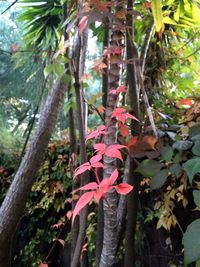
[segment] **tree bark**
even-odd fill
[[[117,222],[117,212],[118,196],[115,191],[116,190],[111,190],[106,194],[103,202],[104,212],[104,232],[103,245],[99,267],[108,267],[113,265],[115,261],[116,250],[118,245],[117,230],[118,223]],[[107,101],[105,119],[107,130],[104,141],[107,147],[110,145],[115,144],[117,140],[116,137],[116,119],[110,119],[112,113],[116,106],[117,96],[109,93],[113,88],[119,87],[121,66],[120,62],[122,61],[122,54],[117,55],[111,55],[110,58],[109,83],[109,88],[107,97]],[[121,47],[123,42],[124,32],[123,24],[124,18],[117,18],[117,14],[121,13],[125,15],[124,5],[126,1],[115,1],[116,14],[116,18],[114,24],[118,24],[120,28],[113,26],[111,38],[111,46],[116,47]],[[104,163],[105,167],[103,177],[104,179],[108,177],[112,174],[116,167],[116,159],[108,157],[104,155]],[[113,59],[117,60],[117,64],[112,61]]]
[[[130,158],[129,172],[128,179],[128,183],[134,187],[127,197],[127,221],[125,237],[125,252],[124,267],[135,267],[135,238],[137,218],[138,202],[138,194],[140,177],[139,174],[134,172],[137,166],[133,158]],[[127,74],[129,90],[130,101],[131,113],[138,118],[140,113],[139,97],[140,89],[140,82],[139,78],[140,72],[140,62],[137,50],[134,43],[133,32],[133,19],[131,14],[127,14],[126,19],[126,28],[127,26],[126,35],[127,61],[132,63],[127,63]],[[137,121],[133,121],[131,126],[132,134],[134,135],[138,135],[140,131],[140,125]],[[127,5],[127,10],[132,11],[134,0],[128,0]]]
[[[42,162],[49,141],[52,133],[55,126],[60,104],[62,102],[66,88],[66,85],[61,77],[61,80],[56,83],[52,90],[52,92],[49,96],[45,105],[43,112],[41,113],[37,129],[17,172],[5,198],[2,204],[0,211],[0,267],[11,267],[10,256],[12,239],[18,225],[24,209],[28,195],[34,182],[36,174]]]

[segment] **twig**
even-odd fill
[[[20,0],[16,0],[8,6],[1,14],[2,15],[6,12]]]

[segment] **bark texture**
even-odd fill
[[[11,267],[10,255],[12,240],[13,236],[20,221],[26,202],[27,198],[35,179],[36,174],[42,162],[49,141],[55,125],[61,101],[64,99],[64,95],[66,88],[66,84],[61,80],[57,82],[53,88],[51,93],[48,98],[43,111],[40,117],[37,129],[18,170],[0,209],[0,267]]]
[[[104,212],[104,232],[103,245],[101,257],[99,267],[108,267],[113,265],[115,261],[115,258],[118,241],[117,234],[117,229],[118,225],[117,218],[117,212],[118,196],[115,191],[114,189],[107,193],[103,202]],[[109,88],[107,97],[107,101],[105,119],[107,130],[104,141],[107,147],[112,144],[115,144],[117,140],[116,137],[116,120],[112,119],[111,121],[111,115],[116,106],[117,96],[109,93],[113,88],[117,88],[119,86],[121,66],[122,54],[115,54],[110,56],[109,84]],[[111,39],[111,47],[121,47],[123,43],[124,31],[123,23],[124,19],[123,17],[117,15],[120,14],[125,14],[124,7],[125,1],[115,1],[116,14],[116,18],[113,24]],[[116,159],[104,156],[104,163],[105,167],[103,177],[104,178],[110,177],[116,167]]]
[[[130,158],[128,181],[130,185],[134,186],[134,188],[127,197],[127,221],[125,237],[125,252],[124,267],[135,267],[135,239],[137,218],[138,204],[138,199],[139,181],[140,179],[139,174],[133,171],[138,167],[133,158]],[[139,118],[140,112],[139,98],[140,90],[140,81],[139,77],[140,73],[140,62],[137,50],[134,43],[133,28],[133,16],[129,13],[126,17],[126,36],[127,58],[127,62],[129,62],[127,65],[127,77],[129,89],[130,103],[131,111],[133,115]],[[140,124],[133,120],[131,129],[132,131],[132,135],[138,135],[140,132]],[[128,0],[127,5],[127,10],[132,12],[134,0]]]

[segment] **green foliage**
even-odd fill
[[[24,22],[23,32],[25,32],[24,37],[27,46],[32,47],[36,49],[42,50],[46,50],[47,55],[48,53],[48,49],[50,49],[50,54],[52,49],[58,48],[58,41],[60,40],[61,34],[60,36],[62,17],[62,6],[60,0],[50,0],[44,1],[40,0],[36,1],[28,0],[22,0],[20,1],[24,6],[24,12],[19,15],[18,20]]]
[[[200,249],[199,251],[200,241],[199,237],[200,235],[200,219],[197,219],[188,226],[183,238],[184,250],[184,266],[188,266],[191,263],[200,259]]]

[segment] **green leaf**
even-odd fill
[[[195,266],[198,267],[200,267],[200,260],[197,261]]]
[[[44,68],[44,74],[45,78],[54,71],[54,65],[53,64],[49,64],[45,66],[47,67]]]
[[[196,141],[195,144],[192,149],[192,153],[197,156],[200,156],[200,141]]]
[[[157,174],[152,177],[151,182],[151,188],[152,190],[161,188],[164,184],[168,176],[168,170],[166,169],[162,169],[164,170],[160,170]]]
[[[189,133],[189,135],[190,139],[197,135],[199,135],[200,131],[200,123],[197,124],[190,128]]]
[[[161,152],[162,159],[166,161],[171,161],[174,153],[173,149],[169,146],[165,146],[167,147],[162,147],[160,152]]]
[[[189,160],[185,163],[184,162],[183,167],[187,174],[190,182],[192,185],[192,182],[193,178],[196,173],[200,172],[200,157],[197,157],[193,158]]]
[[[188,226],[186,231],[183,237],[184,253],[184,265],[185,267],[189,265],[191,263],[196,261],[200,259],[200,219],[198,219],[194,221]]]
[[[200,208],[200,191],[199,190],[195,190],[194,189],[193,194],[194,201],[197,207]]]
[[[160,0],[152,0],[151,3],[152,12],[154,20],[156,32],[162,32],[164,28],[163,20],[162,9],[162,1]]]
[[[177,177],[179,177],[180,174],[182,170],[181,165],[177,163],[176,163],[170,166],[170,172],[173,174]]]
[[[152,177],[158,173],[162,167],[162,164],[159,162],[155,160],[151,160],[147,159],[141,162],[136,170],[136,172],[142,173],[141,174],[145,177]]]
[[[193,143],[191,141],[187,141],[188,140],[184,141],[178,141],[173,144],[173,148],[178,150],[179,151],[185,151],[191,148],[191,147]]]

